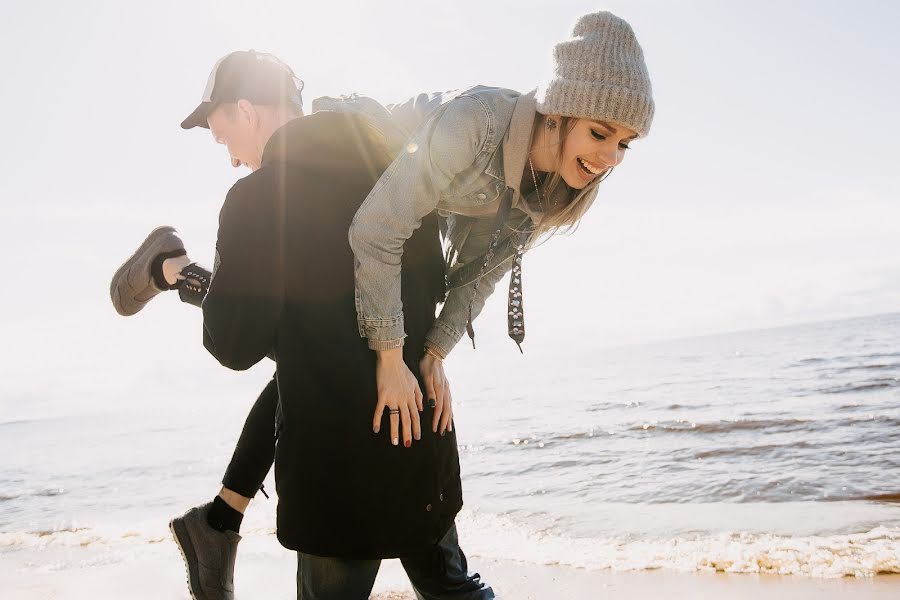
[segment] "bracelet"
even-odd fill
[[[442,356],[435,350],[429,346],[425,346],[425,350],[426,354],[428,354],[442,361],[444,360],[444,357]]]

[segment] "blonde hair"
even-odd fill
[[[597,194],[597,188],[606,175],[595,179],[582,189],[571,188],[565,182],[559,172],[562,164],[562,147],[567,137],[579,119],[572,117],[561,117],[559,139],[556,145],[556,157],[553,169],[541,187],[539,195],[543,215],[539,223],[535,225],[534,231],[528,242],[528,248],[534,247],[541,238],[545,241],[554,234],[575,232],[582,218],[592,204]],[[546,117],[539,113],[536,115],[532,139],[538,135],[546,123]]]

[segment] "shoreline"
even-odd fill
[[[786,575],[710,573],[667,570],[635,571],[605,571],[474,557],[469,560],[470,570],[480,572],[499,598],[506,600],[592,600],[598,598],[647,598],[705,600],[746,600],[764,597],[768,600],[827,600],[841,598],[860,600],[884,600],[897,598],[900,593],[900,574],[828,579]],[[81,567],[61,568],[52,564],[0,569],[0,585],[5,597],[21,600],[70,600],[88,598],[99,600],[127,597],[132,600],[155,600],[162,597],[189,600],[182,561],[173,544],[162,544],[154,548],[129,549],[117,556],[105,552],[78,560]],[[296,598],[295,578],[296,559],[294,554],[269,543],[261,545],[257,541],[239,552],[235,577],[236,598]],[[373,590],[372,600],[416,600],[399,560],[384,560]],[[71,552],[88,554],[83,549],[72,548]]]

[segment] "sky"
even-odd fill
[[[0,380],[5,399],[20,398],[39,376],[87,390],[103,368],[117,368],[139,381],[134,357],[153,357],[162,347],[172,362],[211,365],[199,343],[199,315],[166,296],[129,320],[115,315],[107,293],[112,273],[155,225],[176,225],[194,259],[211,264],[219,208],[229,187],[247,171],[235,170],[205,130],[181,131],[178,123],[197,105],[214,61],[231,50],[251,48],[280,55],[306,82],[305,99],[358,91],[391,102],[419,93],[482,84],[529,91],[552,74],[552,44],[567,38],[578,15],[605,8],[630,21],[643,46],[658,108],[650,136],[633,144],[623,165],[603,184],[597,201],[576,233],[551,240],[525,257],[524,284],[530,346],[557,347],[576,337],[607,346],[900,310],[900,115],[900,78],[896,77],[898,2],[838,1],[611,0],[602,5],[581,1],[338,2],[332,3],[204,1],[139,3],[86,1],[66,3],[38,1],[5,5],[0,30],[3,75],[0,213],[4,227],[0,265],[5,274],[0,306]],[[489,302],[478,329],[489,345],[505,338],[503,292]]]

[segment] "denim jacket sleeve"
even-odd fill
[[[419,128],[405,148],[381,177],[356,214],[349,230],[349,241],[355,257],[356,305],[360,335],[368,338],[370,349],[381,350],[402,346],[405,335],[401,298],[401,260],[403,244],[419,226],[423,217],[436,209],[442,195],[457,174],[471,167],[484,154],[496,149],[495,130],[491,114],[480,99],[470,96],[459,96],[440,108]]]
[[[463,336],[468,318],[470,302],[473,322],[481,312],[488,297],[492,294],[497,283],[510,271],[518,237],[516,232],[529,225],[529,220],[516,211],[504,228],[503,235],[492,260],[486,267],[476,291],[475,283],[481,270],[484,255],[487,251],[493,234],[493,221],[489,219],[478,219],[464,240],[457,258],[458,263],[448,277],[449,289],[444,305],[430,332],[426,335],[426,345],[445,358]]]

